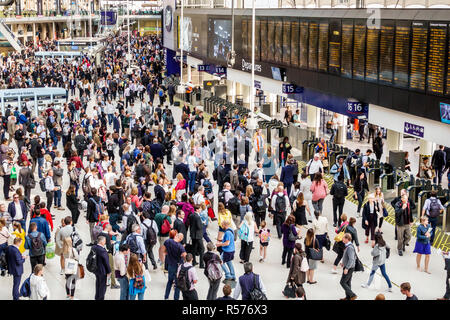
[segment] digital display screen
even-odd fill
[[[413,89],[423,91],[425,90],[426,78],[426,64],[427,54],[428,32],[428,26],[423,22],[413,22],[412,25],[411,55],[410,78],[410,88]]]
[[[283,44],[282,49],[283,53],[282,60],[283,64],[287,64],[288,65],[290,64],[291,46],[291,22],[289,21],[284,21],[283,24]]]
[[[212,47],[209,52],[211,57],[221,60],[226,61],[228,53],[231,51],[231,20],[210,19],[209,28],[209,32],[212,39],[211,43]]]
[[[272,76],[274,80],[282,81],[281,73],[279,68],[275,67],[272,66],[271,68],[272,72]]]
[[[268,57],[267,53],[268,51],[268,42],[265,40],[263,41],[261,41],[261,60],[263,61],[267,61]],[[261,20],[260,33],[260,38],[262,39],[267,39],[268,34],[267,31],[267,20],[263,19],[265,20]]]
[[[447,24],[435,23],[430,23],[429,33],[429,41],[428,64],[428,76],[427,80],[428,92],[442,95],[444,91],[444,74],[446,50]]]
[[[353,78],[357,79],[364,80],[364,76],[365,72],[364,73],[365,63],[365,55],[366,33],[366,22],[357,21],[359,22],[355,22],[354,31],[354,35],[353,58]]]
[[[321,71],[327,72],[328,70],[328,40],[329,26],[328,22],[321,22],[319,28],[319,34],[318,55],[318,69]]]
[[[182,47],[184,51],[191,52],[192,48],[192,21],[191,17],[185,16],[184,15],[183,22],[183,27],[182,31],[183,35],[182,39]]]
[[[394,51],[394,44],[395,26],[393,21],[384,21],[382,24],[380,33],[380,42],[379,75],[379,79],[380,83],[392,84],[393,78]]]
[[[299,39],[300,33],[299,22],[294,20],[291,24],[291,42],[290,40],[291,45],[290,64],[294,66],[298,66],[299,64]]]
[[[268,43],[268,59],[266,59],[270,62],[275,62],[275,21],[273,20],[268,20],[268,35],[267,39]]]
[[[368,81],[378,81],[378,60],[379,40],[379,36],[380,30],[375,28],[367,28],[367,39],[366,58],[366,62],[365,79]]]
[[[352,65],[353,61],[352,57],[353,49],[353,21],[345,21],[342,25],[342,43],[341,58],[342,56],[341,63],[341,74],[345,77],[352,78]]]
[[[300,24],[300,58],[299,63],[300,67],[305,68],[309,67],[308,66],[308,34],[309,36],[308,25],[309,25],[308,21],[301,21]]]
[[[319,24],[316,22],[310,22],[309,27],[309,47],[308,64],[308,68],[313,70],[317,70],[318,62],[318,42],[319,28]]]
[[[243,19],[242,22],[242,50],[244,57],[248,57],[247,53],[248,43],[248,32],[247,34],[248,22],[249,22],[247,19]]]
[[[247,23],[247,55],[250,59],[252,55],[252,20],[249,19]]]
[[[260,32],[261,22],[260,20],[256,20],[255,23],[255,61],[259,61],[261,52],[260,49],[261,41]]]
[[[276,63],[280,63],[282,62],[283,50],[283,21],[278,19],[275,23],[275,50],[274,59]]]
[[[440,103],[440,109],[441,121],[444,123],[450,124],[450,104],[444,103]]]
[[[448,28],[449,30],[448,29],[449,34],[448,39],[448,46],[447,67],[447,73],[446,90],[446,95],[449,96],[450,96],[450,28]]]
[[[341,63],[341,28],[340,21],[330,21],[329,40],[329,56],[328,69],[330,73],[338,74],[340,73]]]
[[[409,77],[409,59],[410,37],[410,22],[397,21],[396,25],[395,38],[395,47],[394,70],[394,84],[401,87],[408,87]]]

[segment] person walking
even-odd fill
[[[31,266],[31,270],[34,270],[34,267],[38,264],[45,265],[45,257],[47,241],[45,235],[37,230],[37,225],[34,221],[30,224],[29,233],[25,239],[25,249],[29,249],[29,254]]]
[[[107,287],[107,277],[109,277],[111,270],[109,260],[108,253],[106,249],[106,238],[103,236],[99,236],[97,240],[97,244],[93,245],[91,250],[95,250],[97,259],[97,265],[95,273],[96,281],[95,300],[104,300]]]
[[[183,239],[183,234],[179,233],[175,230],[171,230],[169,233],[169,239],[164,241],[162,250],[165,255],[165,259],[167,267],[168,275],[168,279],[165,291],[164,298],[166,301],[169,297],[172,286],[177,277],[176,275],[177,273],[178,267],[186,256],[187,255],[186,251],[184,247],[181,243]],[[179,296],[180,292],[179,288],[175,285],[174,300],[179,300]]]
[[[439,149],[435,150],[433,154],[431,162],[432,166],[436,173],[436,175],[433,179],[433,183],[437,183],[440,185],[442,181],[442,177],[445,170],[446,162],[447,162],[446,158],[446,154],[444,151],[444,147],[443,145],[439,145]]]
[[[392,285],[390,280],[386,272],[385,264],[387,257],[387,253],[388,247],[380,232],[375,235],[375,243],[372,247],[371,256],[372,254],[373,260],[372,265],[372,269],[367,283],[363,283],[361,286],[364,288],[368,288],[371,284],[374,278],[375,273],[379,268],[383,277],[384,277],[388,285],[388,292],[392,292]]]
[[[203,253],[204,255],[203,234],[203,224],[200,215],[201,207],[197,203],[194,207],[194,213],[190,214],[188,219],[189,221],[189,225],[190,235],[192,242],[192,251],[194,252],[193,257],[194,257],[193,266],[197,265],[195,258],[196,255],[199,254],[199,260],[200,268],[204,268]]]
[[[41,264],[37,264],[34,268],[31,276],[30,277],[30,300],[48,300],[50,296],[50,292],[47,284],[43,274],[44,272],[44,266]]]
[[[289,215],[286,220],[281,227],[282,232],[283,236],[282,242],[283,246],[282,259],[282,266],[286,263],[286,267],[290,269],[292,256],[295,246],[295,242],[299,237],[297,229],[295,226],[295,218],[293,215]]]
[[[379,207],[374,195],[370,194],[368,197],[368,203],[367,201],[363,208],[362,221],[362,226],[365,231],[366,238],[365,243],[368,243],[369,239],[369,233],[371,238],[372,244],[372,248],[375,243],[375,230],[377,226],[379,213],[381,209]]]
[[[366,175],[365,171],[359,171],[354,182],[354,199],[358,201],[357,214],[357,218],[359,218],[362,205],[363,202],[365,197],[365,191],[369,192],[369,188],[367,182]]]
[[[400,202],[399,200],[395,205],[395,218],[398,242],[397,247],[399,255],[402,256],[405,250],[405,246],[409,245],[409,242],[411,238],[411,226],[413,222],[412,209],[408,200],[408,196],[406,194],[402,194]]]
[[[289,204],[289,200],[288,196],[284,193],[284,189],[283,186],[278,186],[276,190],[277,190],[277,193],[272,197],[271,204],[272,209],[273,207],[274,223],[276,224],[276,228],[278,236],[278,238],[282,238],[282,232],[281,227],[283,223],[285,220],[287,209]],[[295,219],[294,217],[294,221],[295,223]]]
[[[214,252],[215,246],[211,241],[207,245],[207,252],[203,256],[204,263],[205,267],[204,273],[207,278],[209,283],[209,287],[207,295],[206,300],[216,300],[222,274],[220,271],[222,261],[217,253]],[[215,271],[210,273],[210,270]],[[213,275],[217,275],[214,278]]]
[[[198,294],[195,288],[195,285],[198,281],[196,270],[192,265],[193,257],[192,253],[187,253],[185,260],[186,260],[184,264],[180,264],[178,268],[177,275],[177,282],[180,277],[180,274],[184,273],[184,278],[182,278],[186,280],[186,290],[182,290],[183,300],[198,300]]]
[[[450,300],[450,252],[444,252],[443,250],[442,255],[443,257],[445,262],[445,266],[444,268],[446,271],[446,291],[443,297],[441,298],[436,299],[439,300]]]
[[[222,229],[225,230],[223,236],[222,241],[216,243],[216,247],[221,247],[222,251],[221,259],[223,260],[222,268],[225,274],[225,281],[235,281],[236,279],[233,263],[235,248],[234,231],[230,228],[231,224],[229,220],[224,220],[222,223]]]
[[[253,271],[253,266],[251,262],[245,262],[244,265],[244,274],[239,278],[233,294],[233,298],[237,300],[241,294],[242,296],[242,300],[251,300],[251,296],[250,293],[255,287],[261,290],[264,295],[268,295],[266,289],[261,279],[260,275],[255,274]]]
[[[62,251],[62,256],[65,262],[64,269],[65,276],[66,280],[66,300],[75,300],[74,296],[75,294],[77,276],[79,261],[80,256],[77,250],[73,246],[72,238],[69,236],[64,238],[63,242]],[[70,222],[68,225],[70,226]],[[61,236],[61,230],[60,233]]]
[[[430,239],[433,232],[431,227],[426,216],[422,216],[420,219],[420,223],[417,229],[417,238],[414,250],[413,252],[417,254],[416,258],[417,270],[421,272],[420,264],[422,255],[425,255],[425,267],[424,272],[430,274],[428,269],[430,258],[431,250]]]
[[[137,254],[131,253],[130,255],[129,262],[127,268],[127,275],[129,280],[128,289],[129,287],[128,296],[128,300],[135,300],[137,295],[138,299],[143,301],[146,288],[144,272],[144,266],[141,260]]]
[[[294,253],[291,264],[289,273],[288,278],[286,282],[295,284],[297,287],[302,286],[304,282],[305,284],[307,271],[309,268],[308,264],[307,264],[305,252],[303,251],[301,243],[295,243]]]
[[[66,193],[66,205],[69,210],[70,210],[71,214],[72,221],[74,225],[78,222],[79,214],[80,216],[79,205],[79,201],[76,195],[75,191],[75,187],[74,185],[70,185]]]
[[[333,207],[333,226],[336,227],[342,223],[340,218],[343,213],[344,206],[346,197],[348,194],[348,189],[344,182],[344,176],[339,176],[337,181],[335,181],[331,188],[330,193],[333,197],[332,199]],[[339,214],[338,212],[339,209]]]
[[[124,243],[119,247],[119,251],[115,254],[114,259],[114,263],[115,277],[118,281],[120,285],[120,300],[128,300],[129,292],[129,281],[127,275],[127,268],[129,263],[130,255],[130,250],[128,244]]]
[[[313,257],[311,253],[311,249],[317,252],[319,252],[320,248],[320,245],[318,240],[315,235],[314,230],[310,227],[307,231],[304,242],[304,245],[309,268],[307,272],[308,284],[316,284],[317,282],[318,281],[314,281],[314,270],[317,269],[317,260],[313,259]]]
[[[323,207],[323,203],[325,198],[329,192],[328,185],[324,179],[322,177],[322,173],[318,172],[314,175],[314,179],[311,186],[312,197],[312,201],[313,205],[315,211],[320,211],[318,212],[322,213]]]
[[[439,216],[444,212],[444,208],[441,202],[437,197],[437,190],[432,190],[429,198],[425,202],[422,211],[422,217],[426,216],[432,228],[430,240],[430,245],[433,245],[434,240],[436,231],[436,228]]]
[[[23,273],[23,265],[27,256],[21,255],[19,248],[21,244],[22,240],[21,238],[15,238],[13,241],[13,245],[8,246],[5,251],[5,255],[6,257],[8,269],[8,273],[13,276],[13,283],[12,292],[13,300],[19,300],[19,287],[21,282],[21,278]]]
[[[240,232],[241,244],[240,254],[239,254],[241,264],[249,261],[253,246],[255,232],[257,235],[259,231],[253,218],[253,213],[250,211],[245,214],[245,215],[239,228]]]
[[[341,298],[340,300],[353,300],[357,299],[357,295],[351,290],[351,283],[352,277],[355,267],[356,258],[356,254],[355,249],[352,243],[352,237],[350,233],[346,233],[343,238],[343,242],[345,246],[344,254],[342,259],[343,273],[341,278],[340,283],[345,292],[346,296],[345,298]]]

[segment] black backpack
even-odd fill
[[[90,252],[87,258],[86,259],[86,266],[87,270],[91,272],[91,273],[95,273],[97,269],[97,253],[95,249],[93,248],[91,248]]]
[[[189,269],[193,267],[191,266],[186,267],[182,265],[180,269],[179,273],[176,279],[176,285],[179,290],[183,292],[184,291],[188,291],[190,288],[190,282],[188,274]]]
[[[218,195],[218,202],[222,202],[225,206],[226,202],[225,204],[225,193],[223,190],[219,192]]]
[[[281,212],[285,212],[286,210],[286,202],[285,197],[283,194],[282,196],[276,195],[275,207],[275,211],[280,213]]]
[[[42,239],[41,238],[41,234],[39,231],[38,234],[36,237],[31,236],[31,234],[29,235],[31,242],[31,248],[30,250],[33,256],[40,256],[44,254],[45,254],[45,250]]]
[[[433,218],[439,217],[438,216],[441,214],[440,209],[441,211],[441,207],[438,199],[430,199],[429,212],[429,216]]]
[[[147,226],[144,222],[144,224],[147,228],[146,235],[146,241],[148,246],[153,246],[156,244],[157,240],[157,235],[154,230],[152,226],[153,226],[154,220],[151,220],[151,222],[150,226]]]
[[[253,289],[249,291],[250,300],[267,300],[267,296],[263,293],[259,286],[259,276],[255,274],[254,277],[254,284]]]
[[[345,198],[346,194],[346,190],[347,190],[346,186],[342,183],[335,183],[335,186],[334,197],[339,198]]]
[[[227,206],[226,206],[229,211],[234,215],[240,215],[240,202],[238,198],[236,197],[232,197],[228,202]]]
[[[127,237],[125,242],[129,245],[130,251],[131,252],[137,254],[139,250],[139,248],[137,242],[137,235],[131,234],[130,233]]]
[[[127,218],[127,223],[126,230],[127,234],[131,234],[132,232],[132,226],[137,223],[137,219],[135,217],[133,213],[131,213]]]
[[[45,180],[47,178],[42,178],[41,180],[40,178],[39,185],[42,192],[46,192],[47,190],[46,191]]]

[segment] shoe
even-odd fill
[[[399,252],[399,256],[403,256],[403,253],[400,249]]]
[[[55,205],[54,206],[55,209],[59,207]]]
[[[391,288],[389,288],[388,287],[387,292],[393,292],[392,286]]]
[[[246,262],[244,260],[240,260],[240,263],[243,264]]]
[[[157,269],[157,265],[154,265],[153,268],[153,270],[156,270]]]
[[[66,300],[71,300],[71,298],[72,297],[68,296],[67,295]]]
[[[307,281],[308,284],[315,284],[318,282],[316,281],[311,281],[313,282]]]
[[[111,285],[111,289],[120,289],[120,286],[118,285]]]
[[[264,261],[261,257],[259,260],[260,264],[261,263]]]
[[[60,270],[60,275],[64,275],[64,270],[62,270],[64,269]]]
[[[333,274],[337,274],[338,273],[336,269],[332,269],[331,273]]]
[[[90,246],[95,245],[93,243],[90,243],[86,244],[86,246]]]
[[[58,210],[60,210],[64,211],[65,209],[63,207],[59,207]]]
[[[362,286],[360,287],[364,288],[368,288],[368,285],[364,283],[360,285]]]
[[[205,269],[205,266],[204,265],[200,265],[199,269],[200,268],[201,269]]]
[[[442,298],[438,298],[435,300],[448,300],[450,299]]]
[[[337,223],[333,223],[333,227],[337,227]]]
[[[356,294],[355,296],[352,297],[348,300],[356,300],[357,298]]]
[[[1,271],[1,275],[3,278],[6,274],[6,271],[4,270]]]

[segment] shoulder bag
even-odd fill
[[[347,225],[345,225],[343,229],[335,236],[334,240],[337,242],[341,242],[345,234],[346,229]]]
[[[323,258],[323,250],[322,248],[318,249],[315,249],[316,237],[314,237],[313,242],[313,247],[308,249],[309,251],[310,259],[313,260],[322,260]]]

